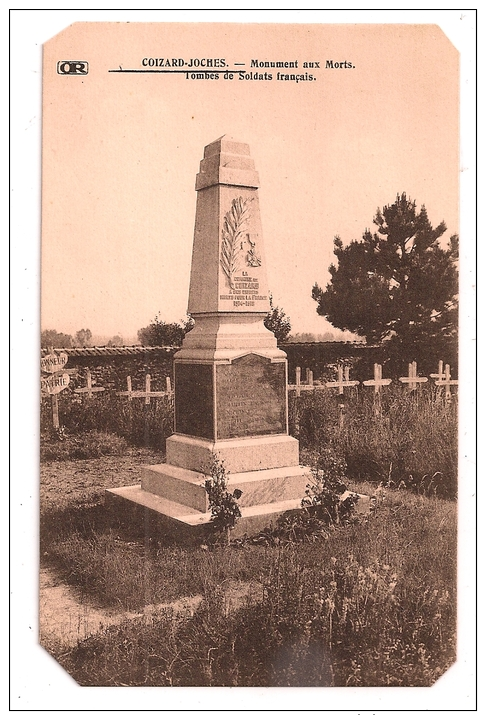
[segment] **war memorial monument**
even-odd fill
[[[174,434],[166,440],[166,463],[143,467],[141,484],[108,490],[107,503],[114,508],[128,506],[126,501],[150,511],[150,515],[194,533],[210,521],[211,515],[205,482],[214,457],[222,462],[228,475],[228,489],[242,491],[239,505],[242,515],[234,533],[241,534],[255,532],[276,519],[280,513],[300,507],[311,470],[299,464],[299,442],[288,434],[287,369],[286,354],[278,348],[275,336],[263,324],[270,307],[258,193],[259,179],[248,145],[224,135],[205,147],[196,182],[197,199],[188,309],[196,324],[184,338],[182,349],[174,355]]]

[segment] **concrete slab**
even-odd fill
[[[195,542],[205,540],[211,531],[211,515],[209,511],[204,513],[190,507],[145,491],[138,485],[110,489],[105,492],[105,503],[109,512],[115,517],[143,527],[147,536],[152,536],[164,531],[174,538],[188,542]],[[301,498],[256,505],[240,507],[242,515],[231,534],[232,538],[240,538],[257,534],[265,528],[274,525],[279,517],[285,513],[298,512],[301,508]],[[355,508],[358,514],[369,512],[370,497],[362,494]],[[341,498],[349,496],[352,492],[346,492]]]
[[[238,488],[242,493],[239,504],[245,507],[261,505],[293,499],[302,499],[305,495],[305,490],[311,476],[309,468],[298,465],[291,467],[285,467],[233,474],[228,475],[228,490],[232,492]],[[180,468],[167,464],[143,466],[141,483],[143,490],[203,512],[209,511],[209,503],[205,485],[207,475],[197,472]]]
[[[200,538],[208,533],[211,516],[210,512],[203,513],[181,504],[144,491],[140,485],[136,485],[107,490],[105,494],[105,502],[107,507],[117,511],[121,510],[129,515],[130,507],[133,507],[132,515],[138,513],[141,523],[151,523],[145,519],[144,511],[149,513],[148,516],[157,517],[161,525],[176,529],[176,533],[184,535],[189,538]],[[255,534],[276,521],[282,513],[301,509],[301,499],[291,499],[270,504],[259,505],[241,508],[242,517],[232,532],[232,537],[238,537]]]

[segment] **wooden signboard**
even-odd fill
[[[65,353],[56,354],[50,353],[41,359],[41,371],[49,373],[55,373],[63,369],[68,361],[68,355]]]
[[[58,373],[54,373],[48,377],[44,378],[41,378],[41,389],[45,394],[54,395],[59,394],[63,390],[69,385],[70,379],[69,374],[64,372],[60,372]]]

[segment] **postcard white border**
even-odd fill
[[[470,413],[461,425],[461,469],[470,484],[474,473],[475,427],[473,416],[475,405],[475,199],[476,186],[475,105],[475,19],[474,10],[272,10],[60,10],[11,10],[12,142],[11,323],[12,395],[11,418],[11,702],[11,710],[120,710],[305,710],[363,712],[376,711],[410,712],[474,710],[476,684],[474,602],[475,543],[474,494],[463,494],[459,564],[462,587],[460,606],[461,649],[459,661],[432,689],[235,689],[80,688],[37,643],[38,535],[38,408],[39,290],[41,83],[41,44],[75,21],[186,22],[402,23],[434,23],[441,27],[461,53],[461,317],[463,321],[461,340],[461,392],[462,414]]]

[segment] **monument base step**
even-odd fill
[[[105,501],[108,511],[115,519],[131,523],[139,531],[142,524],[147,538],[154,536],[159,532],[169,533],[172,538],[181,539],[185,541],[199,541],[211,533],[210,519],[212,515],[208,512],[204,513],[181,504],[145,491],[138,485],[105,490]],[[301,499],[292,499],[273,503],[241,508],[242,517],[231,532],[231,538],[240,538],[257,534],[265,528],[275,524],[280,515],[291,512],[296,512],[301,509]],[[368,513],[370,506],[370,496],[360,494],[356,509],[357,513]],[[346,492],[341,496],[342,500],[352,493]]]
[[[105,490],[105,503],[108,509],[119,517],[142,524],[151,531],[150,536],[156,531],[158,526],[170,529],[171,534],[190,538],[200,538],[209,533],[211,512],[203,512],[162,497],[142,489],[141,484]],[[301,509],[301,498],[276,502],[244,507],[240,508],[242,516],[237,523],[235,529],[231,531],[232,538],[239,538],[246,535],[250,536],[256,534],[276,521],[282,513]]]
[[[258,436],[235,439],[212,441],[200,438],[179,434],[174,434],[166,440],[166,461],[170,464],[185,469],[206,473],[214,456],[224,463],[225,469],[231,474],[299,465],[299,445],[296,439],[286,434]]]
[[[305,496],[306,487],[312,477],[309,468],[298,465],[229,474],[227,480],[227,488],[231,492],[238,488],[242,493],[238,503],[240,507],[250,507],[270,503],[301,499]],[[208,497],[205,487],[205,481],[209,478],[206,474],[165,463],[142,467],[142,490],[179,503],[202,512],[210,512]]]

